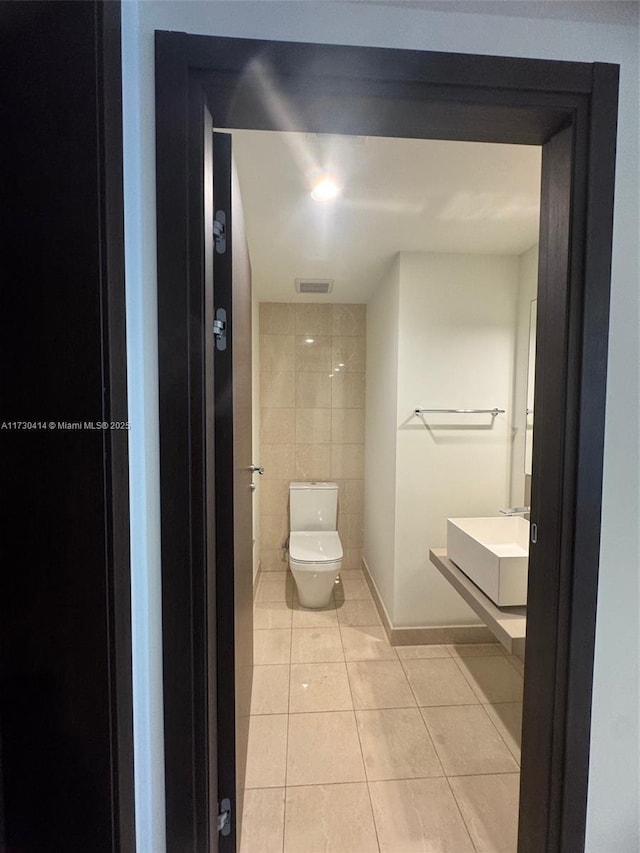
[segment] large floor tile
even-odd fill
[[[397,708],[393,709],[357,711],[356,718],[368,781],[390,780],[442,776],[443,772],[422,717],[418,708]]]
[[[397,781],[369,782],[380,853],[475,853],[468,833],[446,779],[416,779]]]
[[[462,775],[518,772],[518,766],[483,707],[479,705],[450,707],[423,707],[421,710],[436,749],[439,758],[447,775]]]
[[[289,730],[287,764],[287,786],[325,784],[345,782],[365,781],[365,776],[354,713],[350,711],[337,712],[293,714],[289,716]]]
[[[338,624],[335,607],[332,601],[328,607],[314,609],[303,607],[299,602],[296,595],[294,596],[292,624],[294,628],[337,627]]]
[[[336,608],[339,625],[352,626],[382,625],[376,607],[372,600],[352,599],[342,601],[336,600]]]
[[[289,664],[254,666],[251,702],[251,715],[270,714],[286,714],[289,710]]]
[[[505,657],[458,658],[456,662],[481,702],[485,703],[508,702],[515,702],[522,701],[523,685],[523,679],[506,658]]]
[[[291,665],[290,694],[290,713],[351,710],[353,706],[347,672],[345,664],[341,662],[317,663],[295,664]]]
[[[284,813],[285,793],[284,788],[266,788],[245,790],[243,810],[239,853],[282,853],[284,828]]]
[[[286,816],[284,853],[377,853],[378,846],[368,790],[365,782],[320,786],[288,787],[286,793]]]
[[[478,853],[517,853],[518,812],[519,806],[519,774],[501,774],[499,775],[471,776],[452,778],[450,782],[454,794]]]
[[[311,628],[292,629],[292,650],[291,659],[292,663],[328,662],[343,661],[344,657],[339,628],[335,627]]]
[[[486,711],[512,753],[519,763],[521,759],[521,744],[522,716],[523,706],[521,702],[516,703],[500,703],[484,705]]]
[[[415,706],[416,702],[400,662],[396,660],[369,661],[348,662],[347,666],[353,699],[354,708],[360,709],[398,708]]]
[[[460,705],[478,703],[478,699],[460,671],[455,661],[449,657],[438,659],[426,659],[404,660],[403,665],[412,688],[416,696],[418,704],[422,706],[433,706]]]
[[[385,660],[397,660],[396,650],[389,643],[385,631],[381,625],[375,626],[363,626],[355,627],[341,626],[340,629],[346,661]]]
[[[425,644],[421,645],[395,646],[398,656],[402,660],[445,658],[452,657],[448,646],[441,644]]]
[[[256,601],[254,605],[253,624],[254,630],[291,628],[292,624],[292,610],[290,605],[283,601],[275,602],[258,602]]]
[[[254,716],[250,717],[246,775],[246,788],[284,787],[285,783],[287,744],[287,735],[288,715],[276,715]]]
[[[287,629],[271,629],[267,630],[254,630],[254,665],[283,664],[288,664],[290,661],[291,647],[291,630]]]

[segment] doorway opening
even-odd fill
[[[162,542],[164,614],[165,710],[168,848],[177,850],[234,849],[234,819],[217,818],[221,800],[235,801],[236,722],[237,671],[234,595],[235,504],[252,460],[234,469],[220,450],[239,422],[233,415],[233,364],[245,351],[233,341],[234,287],[211,269],[214,204],[206,197],[212,170],[214,191],[232,183],[219,171],[220,157],[207,158],[211,127],[283,130],[282,95],[301,132],[540,145],[543,149],[535,404],[536,438],[533,455],[532,530],[528,595],[527,672],[524,692],[523,751],[518,852],[580,849],[584,835],[599,533],[617,79],[617,69],[611,66],[213,38],[159,33],[157,37],[157,143]],[[228,302],[230,398],[212,398],[210,319],[219,295]],[[214,363],[218,393],[225,388],[218,373],[225,356]],[[215,425],[216,455],[208,442]],[[219,823],[232,832],[217,836]]]
[[[324,843],[352,851],[436,848],[516,851],[523,674],[525,580],[501,610],[478,589],[473,611],[428,557],[446,561],[447,517],[475,517],[474,521],[529,527],[514,511],[529,504],[531,435],[530,312],[537,290],[541,148],[475,143],[236,130],[231,133],[252,268],[254,448],[264,474],[254,478],[254,670],[240,851],[320,849]],[[301,604],[300,580],[289,571],[296,488],[291,481],[319,481],[337,488],[337,531],[343,554],[339,581],[326,603],[310,608]],[[313,198],[314,185],[329,174],[340,190],[332,199]],[[516,630],[493,633],[482,620],[483,606]],[[331,282],[330,293],[298,293],[298,281]],[[414,413],[417,403],[458,410]]]

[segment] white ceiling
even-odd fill
[[[521,254],[538,240],[541,148],[529,146],[370,137],[357,137],[233,130],[233,146],[241,187],[252,267],[254,293],[259,301],[367,302],[398,251],[422,251],[452,253]],[[310,185],[314,175],[321,169],[332,171],[343,189],[336,201],[319,203],[310,198]],[[335,278],[334,292],[326,296],[298,295],[294,288],[294,278]]]

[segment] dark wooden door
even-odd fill
[[[0,53],[3,67],[0,124],[2,128],[0,260],[0,673],[0,850],[24,853],[124,853],[135,850],[130,612],[129,533],[121,115],[120,3],[33,2],[0,4]]]
[[[214,359],[215,383],[216,522],[218,689],[218,796],[232,801],[232,827],[230,835],[220,837],[220,850],[234,850],[239,841],[244,788],[253,663],[252,570],[252,489],[251,274],[238,177],[232,159],[230,134],[214,134],[213,177],[215,217],[220,221],[224,213],[224,245],[219,238],[214,253],[214,309],[226,311],[224,348],[217,342]]]

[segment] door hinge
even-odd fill
[[[219,805],[219,812],[217,818],[217,829],[220,834],[227,837],[231,831],[231,803],[229,798],[223,799]]]
[[[220,307],[216,312],[216,318],[213,322],[213,331],[216,343],[216,350],[226,350],[227,346],[227,319],[226,310]]]
[[[226,251],[226,215],[224,211],[219,210],[215,213],[213,227],[213,232],[215,244],[215,251],[220,254],[224,254]]]

